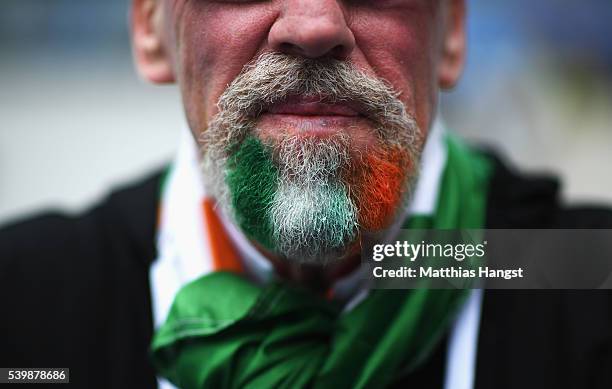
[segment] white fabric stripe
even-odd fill
[[[179,150],[167,179],[162,195],[160,222],[157,238],[158,257],[151,267],[150,276],[152,294],[154,322],[156,327],[162,324],[166,317],[175,295],[182,286],[191,281],[212,270],[212,264],[203,217],[202,201],[204,194],[199,173],[197,151],[192,135],[188,130],[184,130],[181,139]]]
[[[483,293],[483,289],[474,289],[471,293],[467,301],[463,307],[451,331],[449,341],[447,355],[447,362],[444,389],[472,389],[474,385],[478,339]]]

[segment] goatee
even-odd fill
[[[410,116],[394,90],[384,81],[361,72],[348,63],[331,59],[317,60],[272,53],[263,55],[245,68],[219,99],[219,111],[202,135],[203,176],[208,192],[233,219],[248,237],[274,253],[289,260],[303,263],[322,264],[341,258],[358,240],[362,232],[381,230],[390,225],[401,212],[416,176],[422,137],[414,119]],[[328,104],[343,102],[356,103],[371,123],[376,142],[365,150],[358,149],[349,130],[323,137],[281,131],[274,139],[258,137],[258,118],[265,109],[295,96],[313,96]]]

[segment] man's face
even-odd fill
[[[463,57],[463,0],[275,0],[269,1],[135,0],[133,22],[135,55],[140,72],[151,81],[179,83],[190,128],[202,147],[205,162],[204,175],[210,189],[231,212],[248,236],[275,253],[308,261],[342,256],[365,230],[381,230],[390,224],[404,201],[416,174],[419,153],[435,112],[438,89],[451,86],[460,74]]]

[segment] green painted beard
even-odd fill
[[[263,146],[259,140],[253,137],[249,137],[245,140],[237,151],[227,161],[227,170],[226,183],[229,189],[232,206],[235,218],[244,233],[270,250],[274,250],[273,228],[270,216],[270,209],[278,184],[278,172],[272,161],[270,154]]]
[[[303,263],[325,263],[342,255],[348,245],[356,239],[358,226],[356,209],[348,194],[345,186],[336,175],[326,176],[333,168],[324,160],[312,160],[304,170],[305,174],[284,174],[274,161],[272,149],[253,136],[248,136],[227,161],[226,183],[228,187],[235,220],[249,238],[256,241],[270,251]]]

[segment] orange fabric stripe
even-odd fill
[[[207,226],[208,235],[213,263],[214,271],[228,271],[242,274],[244,270],[239,257],[219,217],[214,208],[214,203],[209,199],[204,199],[203,206],[204,220]]]

